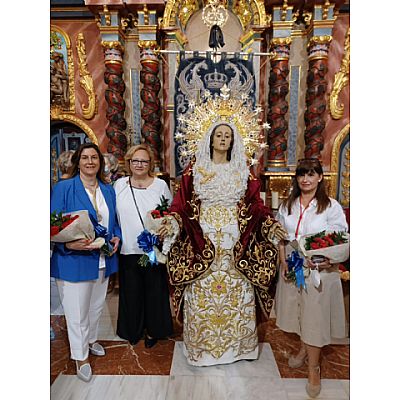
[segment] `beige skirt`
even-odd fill
[[[318,347],[322,347],[332,343],[332,338],[346,338],[345,312],[342,288],[339,271],[336,266],[320,272],[321,279],[321,283],[318,289],[312,284],[310,277],[305,278],[306,285],[306,289],[298,289],[295,284],[284,280],[279,271],[279,275],[275,300],[276,325],[283,331],[297,333],[306,344]]]

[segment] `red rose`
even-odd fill
[[[50,229],[50,236],[53,236],[59,233],[60,230],[58,226],[51,226]]]
[[[61,228],[64,229],[74,221],[71,219],[69,220],[68,220],[62,223]]]
[[[311,248],[315,250],[315,249],[319,249],[320,247],[321,246],[317,243],[314,243],[314,242],[310,244]]]
[[[343,264],[339,264],[338,268],[339,268],[340,271],[345,272],[346,270],[346,269]]]
[[[327,237],[326,240],[326,241],[330,246],[334,246],[334,242],[331,237]]]
[[[328,247],[327,243],[325,242],[321,243],[320,244],[320,248],[324,248]]]

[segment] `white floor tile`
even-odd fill
[[[221,376],[171,376],[170,378],[166,400],[209,400],[213,399],[224,400],[228,400],[228,389],[226,385],[226,379]]]
[[[226,381],[228,389],[228,396],[229,400],[288,400],[285,388],[281,379],[280,378],[262,377],[227,377]]]
[[[258,360],[250,361],[243,360],[230,364],[205,367],[197,367],[189,365],[183,353],[183,342],[180,341],[175,343],[174,351],[170,374],[176,376],[219,376],[242,377],[267,377],[280,378],[279,371],[271,348],[268,343],[260,343],[260,354]]]
[[[327,379],[321,379],[321,392],[319,396],[318,395],[318,400],[349,400],[349,396],[345,389],[343,384],[341,380]],[[309,397],[306,392],[305,387],[308,379],[282,379],[285,388],[288,396],[288,400],[309,400]]]
[[[51,387],[51,400],[165,400],[167,391],[169,378],[168,376],[141,376],[101,375],[93,376],[92,380],[88,383],[83,382],[75,376],[60,375],[56,380]]]

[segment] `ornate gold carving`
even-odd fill
[[[323,7],[322,19],[325,20],[327,19],[330,6],[330,1],[328,0],[326,0]]]
[[[220,2],[220,0],[208,0],[207,5],[203,8],[202,15],[202,19],[205,25],[211,28],[212,26],[217,25],[222,28],[227,22],[229,16],[227,11],[225,7],[225,1]]]
[[[270,190],[279,193],[279,197],[282,198],[286,198],[288,195],[291,187],[292,181],[292,177],[290,176],[280,176],[278,177],[270,177],[269,186]]]
[[[308,47],[319,44],[328,44],[331,42],[332,38],[332,36],[330,35],[323,35],[321,36],[314,36],[310,38],[308,45]]]
[[[138,47],[141,49],[152,49],[156,50],[159,49],[159,46],[156,40],[139,40],[138,43]]]
[[[105,19],[106,26],[111,26],[111,14],[108,9],[107,5],[103,5],[103,11]]]
[[[349,82],[350,58],[350,29],[349,27],[345,38],[344,49],[344,53],[343,57],[339,71],[335,75],[332,91],[330,95],[330,112],[333,119],[339,119],[343,117],[344,111],[344,104],[338,104],[338,98],[341,91]]]
[[[335,172],[335,174],[332,178],[332,186],[334,190],[332,197],[336,197],[337,180],[337,176],[339,169],[339,158],[341,145],[343,141],[348,134],[350,130],[350,124],[347,124],[339,133],[336,137],[333,144],[331,158],[331,170]]]
[[[144,4],[143,10],[144,16],[144,23],[145,25],[149,25],[149,11],[147,7],[147,4]]]
[[[69,109],[63,109],[63,112],[75,113],[75,92],[74,69],[74,64],[70,38],[67,33],[62,29],[54,25],[51,25],[51,32],[57,32],[64,37],[67,49],[68,74],[69,98]],[[58,108],[56,106],[52,108]]]
[[[95,114],[97,110],[97,100],[96,95],[94,89],[93,79],[87,68],[86,51],[83,32],[80,32],[77,37],[76,48],[77,48],[79,63],[79,71],[81,78],[79,82],[81,86],[85,91],[88,97],[88,106],[82,104],[82,113],[85,119],[92,119]]]
[[[118,41],[102,41],[101,44],[104,50],[111,49],[117,50],[121,52],[122,53],[124,53],[124,46]]]
[[[271,22],[272,16],[266,14],[264,0],[250,0],[251,10],[252,8],[253,20],[253,25],[258,25],[262,26],[269,27]]]
[[[285,37],[283,38],[272,38],[270,42],[270,44],[275,46],[280,45],[290,45],[292,41],[291,37]]]
[[[241,23],[243,30],[246,31],[248,26],[250,23],[252,18],[252,14],[251,9],[248,2],[245,0],[237,0],[237,1],[233,7],[233,10],[236,15],[239,19]]]
[[[70,114],[63,113],[64,110],[63,110],[59,108],[55,108],[51,109],[51,120],[60,120],[70,122],[76,125],[82,129],[86,134],[88,136],[92,143],[98,145],[98,141],[96,136],[91,128],[83,121],[75,116],[74,116]]]
[[[282,8],[281,19],[282,21],[286,21],[287,9],[288,7],[287,0],[284,0]]]
[[[173,28],[176,27],[177,17],[182,8],[182,4],[187,0],[167,0],[164,11],[160,27],[163,29]],[[272,17],[266,14],[264,2],[263,0],[250,0],[249,2],[251,10],[250,10],[253,20],[253,25],[259,25],[265,27],[269,27]],[[233,9],[232,12],[236,12]],[[225,3],[224,0],[221,1]]]
[[[189,19],[193,13],[199,9],[198,1],[194,0],[183,0],[180,7],[179,16],[178,16],[181,23],[183,27],[186,27],[186,25]]]
[[[345,171],[341,173],[343,178],[341,182],[342,189],[342,193],[343,197],[341,201],[342,206],[347,207],[349,206],[350,202],[350,148],[349,146],[346,150],[344,165]]]

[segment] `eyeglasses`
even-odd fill
[[[149,164],[150,160],[143,160],[133,159],[128,160],[130,161],[132,165],[136,166],[140,165],[144,165],[147,166]]]

